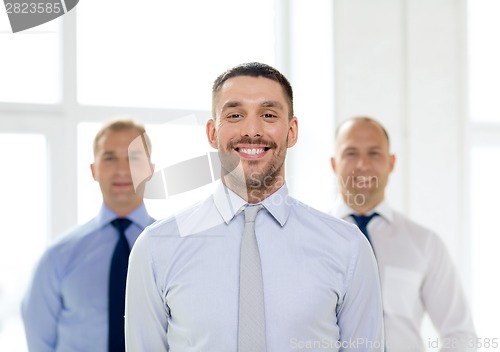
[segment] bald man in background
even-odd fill
[[[395,156],[390,151],[389,135],[383,126],[377,121],[368,117],[356,117],[342,122],[336,131],[335,155],[331,159],[332,168],[338,179],[341,194],[331,214],[357,224],[372,245],[378,263],[383,299],[387,351],[407,352],[417,352],[426,351],[429,346],[424,345],[420,330],[424,314],[428,314],[439,334],[440,351],[476,351],[476,335],[466,298],[451,258],[443,242],[436,234],[390,208],[389,204],[385,201],[385,191],[390,173],[394,170]]]

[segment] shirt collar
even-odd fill
[[[142,203],[126,216],[126,217],[139,227],[143,229],[149,225],[153,220],[148,214],[144,203]],[[114,211],[109,208],[103,203],[100,210],[96,218],[98,228],[99,227],[103,227],[110,223],[113,220],[119,217]]]
[[[342,197],[338,197],[338,198],[335,202],[334,206],[332,210],[332,214],[340,218],[345,219],[352,214],[356,214],[356,212],[343,201]],[[385,200],[380,203],[373,209],[365,215],[370,215],[376,211],[379,215],[390,223],[392,223],[394,218],[394,213],[393,211]]]
[[[237,215],[241,212],[248,203],[247,201],[243,199],[227,187],[219,180],[216,186],[213,197],[215,206],[222,217],[227,224]],[[288,190],[285,184],[275,192],[261,202],[264,207],[276,220],[282,226],[284,226],[290,213],[291,207],[291,200],[288,194]]]

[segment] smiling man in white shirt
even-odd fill
[[[437,235],[390,208],[384,199],[386,186],[395,164],[395,156],[390,153],[390,145],[388,133],[378,121],[368,117],[356,117],[343,122],[337,129],[335,147],[335,156],[331,158],[332,168],[337,176],[342,197],[337,203],[332,211],[334,215],[356,224],[362,229],[372,245],[378,263],[383,299],[387,352],[400,351],[417,352],[426,351],[420,332],[423,316],[428,313],[439,334],[442,351],[475,351],[476,337],[470,311],[456,271],[449,255],[443,243]]]

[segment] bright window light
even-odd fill
[[[0,351],[27,351],[24,334],[24,330],[20,316],[20,307],[21,299],[24,295],[33,272],[34,267],[47,243],[47,222],[46,143],[45,139],[42,135],[28,134],[13,134],[1,133],[0,138],[0,157],[4,166],[3,170],[0,174],[0,184],[2,188],[2,197],[4,201],[0,203],[0,213],[8,220],[2,222],[3,241],[0,247],[0,281]]]
[[[468,24],[469,62],[470,114],[472,121],[500,123],[500,100],[498,95],[500,78],[500,47],[497,43],[500,35],[500,21],[497,20],[500,13],[500,1],[496,0],[474,0],[468,2],[469,26]]]
[[[78,6],[78,52],[78,101],[83,104],[98,105],[210,110],[211,86],[214,79],[226,69],[242,62],[259,61],[275,65],[274,2],[267,0],[190,0],[178,1],[144,0],[140,2],[127,0],[108,0],[104,1],[81,1]]]
[[[0,59],[0,102],[31,103],[52,104],[61,102],[62,83],[61,74],[61,18],[46,23],[37,27],[13,34],[5,11],[0,11],[0,46],[1,50]]]
[[[500,311],[500,304],[498,298],[500,294],[500,288],[495,279],[491,278],[491,269],[500,267],[500,260],[498,256],[498,248],[500,248],[500,240],[497,223],[498,215],[498,199],[500,199],[500,189],[498,185],[497,178],[500,173],[500,164],[496,161],[500,160],[500,147],[476,147],[471,150],[470,176],[470,200],[472,253],[472,276],[473,280],[472,303],[476,327],[479,337],[498,337],[498,324],[497,317],[491,313]]]

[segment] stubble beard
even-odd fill
[[[260,170],[252,170],[254,165],[258,165],[259,161],[245,160],[247,171],[239,157],[231,152],[234,148],[231,142],[224,151],[219,150],[219,155],[222,167],[222,176],[225,184],[232,190],[241,195],[245,192],[248,198],[253,198],[264,199],[266,198],[284,184],[284,177],[282,174],[286,152],[286,148],[273,157],[273,159]],[[271,151],[276,151],[277,147],[276,143],[264,143],[271,146]]]

